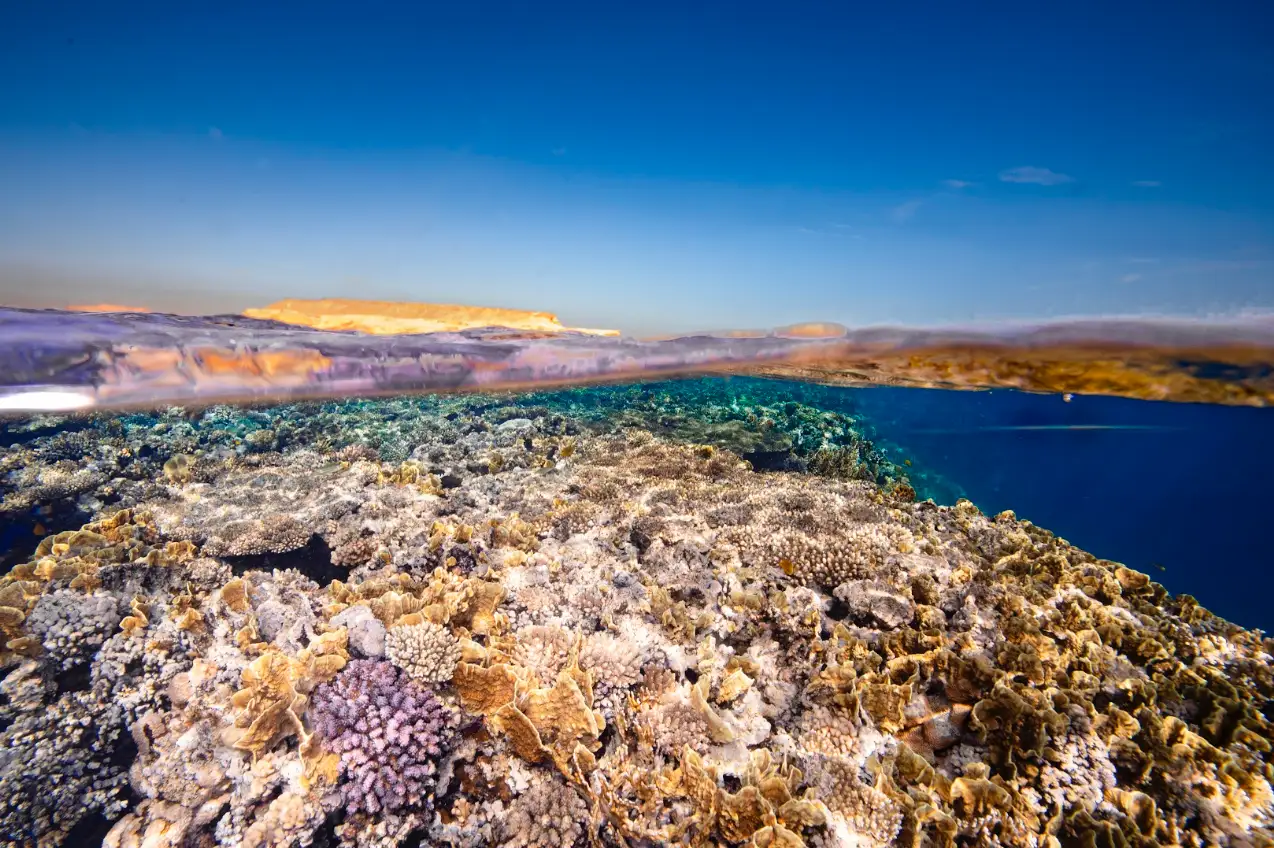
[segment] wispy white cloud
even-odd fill
[[[901,223],[910,220],[924,203],[924,199],[915,199],[895,206],[891,211],[891,216],[894,221]]]
[[[815,227],[800,225],[795,228],[798,232],[822,237],[858,239],[863,239],[863,234],[854,231],[854,225],[842,223],[829,223],[820,227]]]
[[[1222,273],[1274,269],[1274,261],[1247,259],[1208,259],[1182,265],[1182,271],[1188,273]]]
[[[208,135],[211,139],[219,141],[223,139],[224,135],[220,128],[214,126],[209,128]]]
[[[1048,186],[1058,185],[1075,181],[1073,177],[1044,168],[1032,166],[1021,166],[1001,171],[998,178],[1004,182],[1024,184],[1034,184]]]
[[[552,155],[557,156],[563,156],[567,153],[567,149],[564,147],[556,147],[551,150]]]
[[[1162,261],[1156,258],[1131,258],[1124,261],[1140,265],[1146,270],[1123,273],[1118,280],[1123,283],[1131,283],[1146,280],[1158,281],[1163,279],[1195,276],[1210,277],[1227,274],[1240,274],[1246,272],[1260,271],[1269,272],[1274,270],[1274,261],[1264,260],[1222,258],[1206,259],[1191,259]]]
[[[1136,180],[1131,183],[1132,186],[1143,188],[1156,188],[1162,185],[1161,181],[1155,180]]]
[[[1134,264],[1158,264],[1161,260],[1156,257],[1130,257],[1126,259],[1126,262]]]
[[[942,185],[947,188],[955,190],[960,190],[966,188],[971,187],[975,184],[967,180],[956,179],[947,179],[942,181]]]

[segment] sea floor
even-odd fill
[[[797,386],[781,400],[668,384],[534,395],[355,401],[70,418],[40,417],[5,424],[0,477],[8,573],[1,577],[0,837],[12,845],[226,846],[947,845],[1274,845],[1274,642],[1166,591],[1148,575],[1096,557],[1007,512],[988,517],[964,499],[946,507],[922,499],[953,485],[926,470],[896,464],[864,419],[821,408]]]

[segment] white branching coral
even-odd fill
[[[1039,780],[1040,788],[1053,808],[1083,806],[1096,807],[1117,784],[1115,769],[1109,758],[1109,747],[1096,734],[1075,732],[1067,735],[1056,744],[1057,758],[1056,765],[1049,763],[1042,768]]]
[[[226,528],[223,536],[211,538],[204,545],[205,553],[228,556],[254,556],[285,553],[305,547],[313,535],[311,531],[289,514],[269,515],[263,519]]]
[[[841,533],[817,539],[798,531],[784,530],[764,538],[746,538],[745,547],[755,552],[764,564],[781,567],[813,585],[833,587],[849,580],[868,578],[879,571],[891,555],[911,552],[915,546],[915,538],[906,528],[895,525],[869,523],[851,527]]]
[[[515,663],[532,671],[543,682],[552,682],[566,665],[576,636],[565,628],[551,625],[534,625],[519,629],[516,634],[517,642],[512,655]]]
[[[867,848],[885,848],[894,844],[903,823],[903,814],[897,802],[862,779],[858,763],[838,756],[815,756],[805,762],[807,782],[835,815],[829,829],[834,833],[844,829],[851,838],[840,842]]]
[[[522,588],[511,594],[511,601],[514,606],[521,608],[530,621],[538,620],[542,621],[551,617],[553,613],[561,611],[562,604],[560,595],[547,586],[531,585]]]
[[[401,625],[389,629],[385,637],[385,653],[390,661],[418,681],[429,683],[448,682],[452,677],[461,654],[458,641],[450,631],[441,625],[426,621],[419,624]]]
[[[594,633],[585,639],[579,658],[581,667],[592,672],[598,681],[616,687],[627,687],[637,683],[641,676],[642,664],[642,653],[637,645],[626,639],[606,633]]]
[[[48,656],[65,669],[87,662],[118,625],[122,617],[117,599],[107,594],[88,595],[72,590],[58,590],[40,598],[26,622],[28,630],[40,639]]]
[[[591,828],[589,805],[571,788],[556,777],[545,776],[534,781],[528,790],[510,803],[504,825],[506,848],[570,848],[580,842],[584,835],[586,825]]]
[[[809,751],[846,757],[854,757],[859,749],[858,739],[860,728],[849,715],[820,705],[816,705],[804,711],[799,720],[797,734],[802,746]]]
[[[710,743],[711,728],[705,715],[688,701],[676,699],[654,706],[640,714],[640,722],[648,729],[656,747],[666,753],[676,755],[687,745],[699,752],[705,751]]]

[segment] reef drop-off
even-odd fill
[[[1221,619],[1134,570],[1095,557],[1008,512],[987,517],[965,500],[946,507],[916,497],[935,482],[888,461],[863,423],[792,400],[747,406],[721,399],[679,412],[677,392],[635,390],[627,413],[599,406],[588,392],[555,399],[480,396],[27,420],[6,425],[0,513],[9,526],[46,532],[32,550],[10,534],[11,570],[1,578],[0,834],[11,845],[193,846],[377,845],[515,846],[1274,845],[1272,641]]]

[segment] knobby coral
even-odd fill
[[[385,638],[385,653],[390,661],[418,681],[429,683],[439,683],[449,681],[460,658],[459,642],[446,627],[428,621],[419,624],[401,625],[391,628]]]
[[[28,630],[40,639],[48,656],[65,670],[85,663],[111,634],[121,621],[122,616],[119,603],[114,597],[104,594],[89,595],[66,588],[40,597],[26,623]]]
[[[322,745],[340,756],[340,771],[345,780],[338,788],[348,813],[396,811],[429,804],[437,773],[437,762],[450,742],[454,718],[431,691],[418,684],[388,661],[353,660],[331,681],[316,688],[309,714]]]
[[[590,823],[588,804],[572,789],[558,779],[548,776],[540,776],[527,791],[517,797],[510,805],[507,818],[503,821],[504,843],[509,848],[571,848],[580,840]]]

